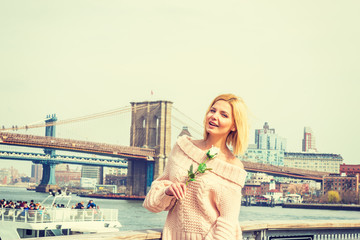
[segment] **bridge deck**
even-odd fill
[[[310,180],[321,181],[323,177],[323,176],[327,176],[331,173],[327,172],[324,172],[314,171],[288,167],[271,165],[267,164],[255,163],[254,162],[242,161],[243,164],[245,169],[250,172],[261,172],[277,176],[286,176],[294,178],[308,179]]]
[[[129,159],[147,159],[150,157],[155,157],[155,150],[153,149],[135,147],[123,146],[108,144],[85,141],[48,137],[31,135],[21,134],[8,133],[0,132],[0,144],[34,147],[39,148],[49,148],[54,149],[80,152],[97,154],[101,155],[121,157]]]
[[[29,135],[0,132],[0,144],[35,147],[42,148],[49,148],[63,150],[97,154],[101,155],[121,157],[129,159],[145,159],[155,157],[155,150],[153,149],[134,147],[113,145],[86,141],[82,141],[58,138]],[[305,179],[318,181],[322,181],[323,176],[328,176],[329,172],[321,172],[287,167],[243,161],[245,170],[252,172],[263,172],[271,175]]]
[[[57,163],[80,164],[84,165],[99,166],[103,166],[123,168],[127,168],[128,164],[127,160],[116,158],[106,158],[82,157],[62,155],[57,155],[53,156],[46,154],[34,153],[20,152],[4,151],[0,151],[0,159],[12,160],[31,161],[35,163],[50,163],[48,162]]]

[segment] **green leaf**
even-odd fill
[[[206,170],[206,164],[205,163],[201,163],[201,165],[200,163],[197,170],[201,173],[204,173]]]
[[[191,164],[190,168],[188,172],[189,172],[189,174],[193,173],[193,164]]]
[[[195,181],[195,178],[191,178],[190,181]]]
[[[212,170],[212,168],[207,168],[204,170]]]

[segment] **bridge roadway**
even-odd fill
[[[303,169],[272,165],[268,164],[264,164],[245,161],[242,161],[245,170],[249,172],[260,172],[268,174],[273,176],[286,177],[302,179],[313,180],[318,182],[322,182],[324,176],[327,176],[331,173],[327,172],[323,172],[307,170]]]
[[[96,154],[106,156],[126,158],[126,159],[131,160],[142,159],[147,160],[152,159],[155,155],[155,149],[134,147],[114,145],[110,144],[98,143],[86,141],[82,141],[67,139],[40,136],[21,134],[8,133],[0,132],[0,144],[19,146],[23,146],[39,148],[47,148],[59,150],[88,153]]]
[[[155,150],[146,148],[130,147],[91,142],[57,138],[51,137],[46,137],[30,135],[9,133],[0,132],[0,144],[41,148],[47,148],[70,151],[79,152],[90,153],[108,156],[125,158],[128,160],[133,160],[140,159],[149,160],[155,157]],[[249,172],[263,172],[274,176],[287,177],[320,181],[322,181],[323,176],[327,176],[331,173],[326,172],[322,172],[279,166],[243,161],[245,170]],[[84,163],[76,163],[80,165]]]
[[[128,166],[127,161],[123,159],[107,159],[101,158],[85,157],[81,157],[61,155],[50,156],[49,154],[31,153],[20,152],[4,151],[0,151],[0,159],[30,161],[40,164],[44,162],[48,163],[50,162],[56,164],[66,163],[69,164],[76,164],[96,166],[116,167],[119,168],[127,168]]]

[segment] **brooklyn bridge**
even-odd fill
[[[58,190],[55,180],[55,166],[62,163],[111,167],[128,168],[127,185],[127,193],[130,195],[136,195],[141,196],[145,195],[153,180],[162,173],[171,149],[172,111],[172,102],[166,101],[146,101],[144,102],[132,102],[131,107],[123,108],[131,112],[130,137],[130,142],[129,146],[125,146],[98,142],[94,141],[87,141],[63,138],[59,138],[55,136],[55,130],[57,125],[66,124],[77,121],[84,121],[90,118],[100,117],[97,114],[91,117],[82,117],[69,120],[58,121],[55,115],[49,116],[43,124],[38,124],[15,127],[18,129],[45,128],[45,136],[13,133],[14,128],[8,129],[5,128],[0,130],[0,144],[9,146],[44,149],[44,153],[35,153],[19,151],[0,151],[0,159],[7,159],[17,161],[31,161],[35,163],[39,163],[43,165],[43,178],[36,191],[43,191]],[[320,172],[287,167],[243,161],[245,170],[249,172],[259,172],[266,173],[273,176],[287,177],[310,180],[321,182],[324,176],[330,175],[326,172]],[[55,150],[77,153],[91,154],[98,155],[98,157],[84,157],[64,155],[56,155]],[[177,121],[185,125],[187,120],[186,116],[182,119],[176,118]]]

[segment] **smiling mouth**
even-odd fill
[[[219,126],[215,124],[215,123],[211,121],[210,120],[209,125],[216,127],[217,127]]]

